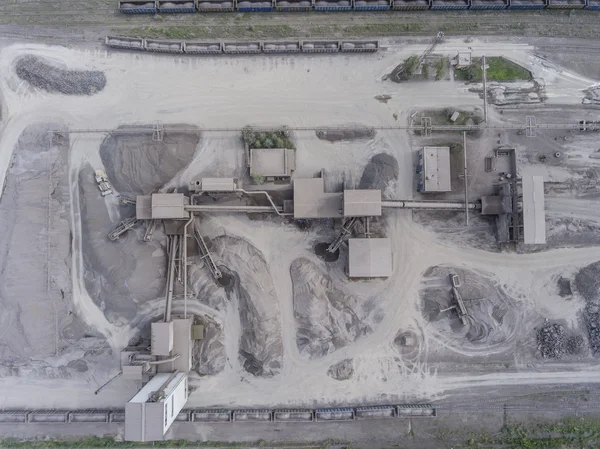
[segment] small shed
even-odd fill
[[[417,169],[419,176],[419,180],[418,191],[423,193],[434,192],[451,192],[450,152],[449,147],[425,147],[418,153],[418,165]]]

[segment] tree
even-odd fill
[[[404,71],[405,75],[409,77],[413,75],[417,70],[419,66],[420,62],[418,56],[414,55],[406,59],[404,65]]]

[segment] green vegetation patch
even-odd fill
[[[532,76],[531,72],[516,64],[501,57],[486,57],[486,63],[488,67],[487,72],[487,80],[492,81],[506,82],[524,80],[531,80]],[[483,78],[481,62],[477,61],[467,68],[455,70],[455,79],[463,81],[474,82],[481,82]]]
[[[259,132],[254,130],[249,126],[244,128],[242,135],[245,142],[251,149],[268,148],[282,148],[295,149],[293,144],[284,131]]]

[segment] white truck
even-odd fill
[[[113,193],[111,186],[104,171],[100,170],[95,170],[95,179],[98,185],[102,198]]]

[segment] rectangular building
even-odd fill
[[[523,222],[524,244],[546,244],[546,239],[545,206],[544,201],[544,185],[543,176],[529,175],[523,175],[522,180],[523,208]]]
[[[250,176],[262,176],[266,178],[288,178],[292,176],[292,173],[295,169],[295,150],[282,148],[263,148],[259,149],[250,149]]]
[[[178,193],[153,193],[151,197],[152,199],[152,219],[180,219],[189,218],[189,212],[184,211],[184,205],[186,205],[184,194]]]
[[[125,405],[125,441],[162,441],[165,434],[187,402],[188,394],[187,373],[162,373],[155,376]]]
[[[449,147],[424,147],[418,154],[418,163],[417,170],[419,177],[418,191],[423,193],[432,192],[451,192],[450,150]]]
[[[381,191],[373,189],[357,189],[353,190],[344,190],[343,195],[343,199],[344,217],[372,217],[381,215]]]
[[[349,248],[349,278],[358,278],[389,277],[392,273],[392,260],[391,243],[389,238],[352,238],[348,240]]]
[[[293,202],[294,218],[298,219],[327,218],[343,218],[342,210],[343,206],[342,201],[342,193],[324,193],[324,182],[323,178],[295,178],[293,185]]]

